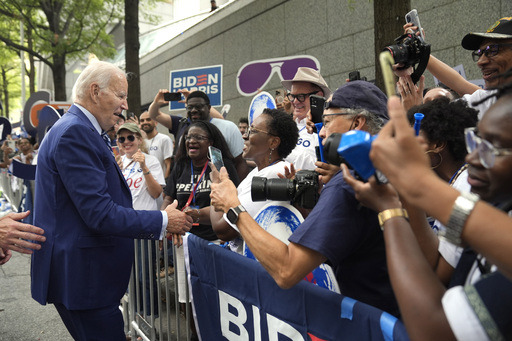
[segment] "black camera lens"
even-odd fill
[[[325,141],[323,146],[324,150],[324,158],[326,163],[334,165],[339,165],[345,161],[337,151],[341,140],[342,134],[338,133],[332,133]]]
[[[262,177],[254,177],[251,184],[251,193],[252,201],[265,201],[266,199],[266,185],[267,179]]]
[[[268,199],[270,200],[283,201],[289,201],[293,197],[294,189],[294,185],[293,180],[285,179],[280,179],[276,178],[272,179],[268,179],[261,177],[254,177],[252,181],[251,188],[251,196],[253,201],[264,201]]]

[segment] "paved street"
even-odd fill
[[[32,299],[30,293],[30,256],[17,253],[14,252],[10,261],[6,264],[0,267],[0,341],[21,341],[38,340],[67,341],[72,339],[59,317],[55,309],[52,305],[42,306]]]

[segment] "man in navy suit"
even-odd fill
[[[122,316],[118,308],[120,301],[128,286],[133,258],[134,238],[162,239],[167,231],[182,234],[191,229],[193,219],[176,209],[176,202],[169,206],[163,211],[133,211],[131,194],[122,173],[117,164],[105,134],[114,124],[123,110],[128,109],[127,102],[128,85],[125,74],[114,65],[104,62],[97,62],[90,65],[81,73],[73,88],[73,106],[51,129],[45,137],[39,149],[36,177],[34,224],[45,230],[46,241],[39,251],[34,252],[32,260],[32,297],[41,304],[53,303],[73,338],[77,340],[125,340]]]

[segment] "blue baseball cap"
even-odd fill
[[[331,101],[326,102],[326,108],[330,107],[352,109],[364,109],[376,115],[386,123],[389,119],[387,108],[387,96],[376,86],[372,83],[360,80],[357,80],[346,83],[337,89],[333,94]]]

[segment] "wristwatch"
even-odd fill
[[[479,201],[479,196],[472,193],[466,193],[462,192],[457,198],[453,206],[452,211],[450,215],[448,223],[445,225],[446,229],[439,231],[439,237],[455,245],[459,246],[462,244],[461,235],[465,224],[475,205]]]
[[[245,208],[241,205],[237,205],[239,206],[233,208],[233,207],[229,209],[227,213],[226,212],[226,217],[231,224],[236,224],[237,220],[238,222],[239,214],[243,212],[247,212]]]

